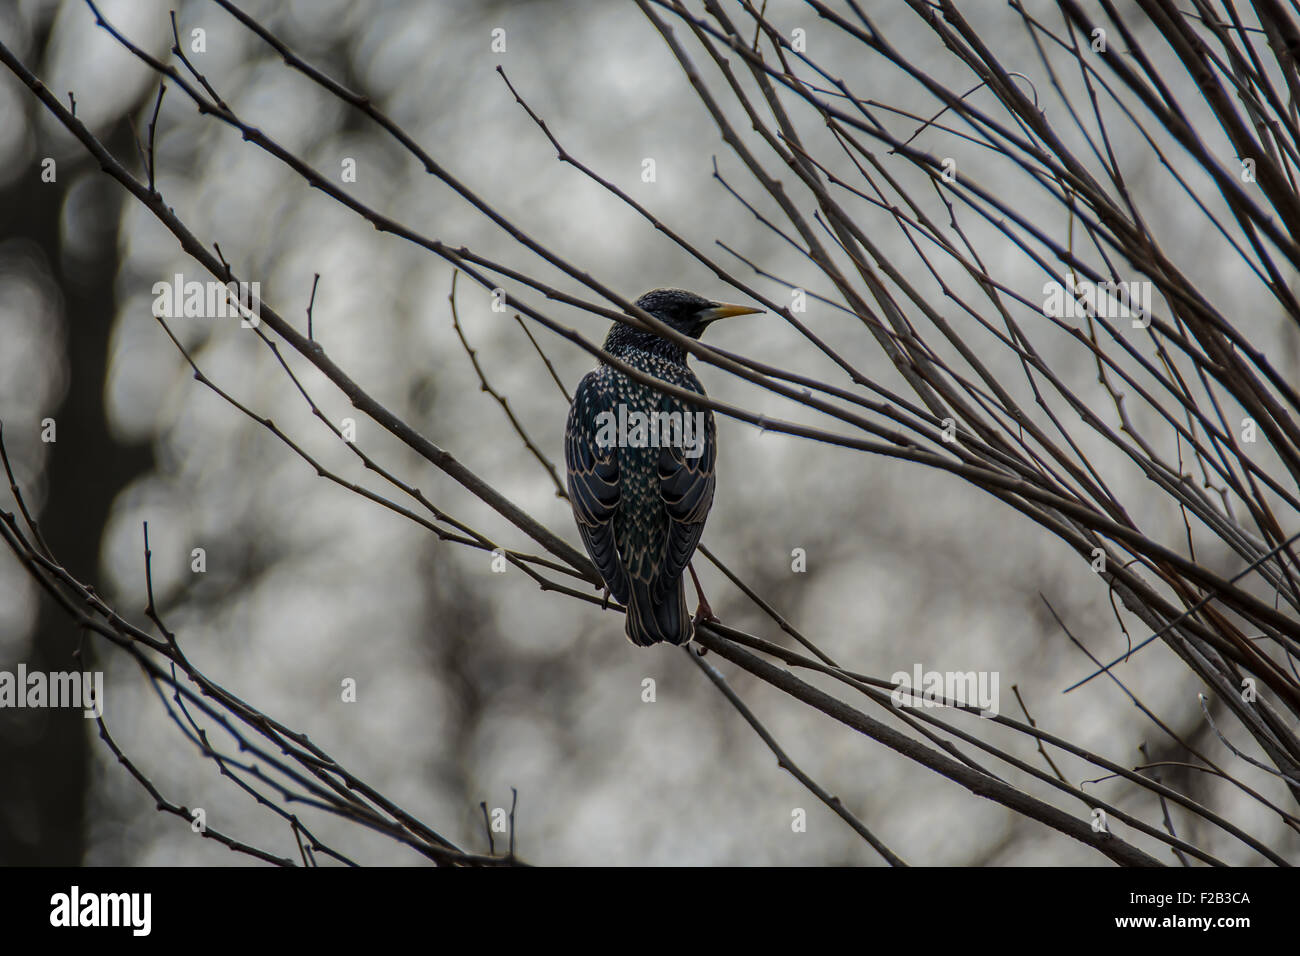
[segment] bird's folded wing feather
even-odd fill
[[[661,494],[669,521],[669,525],[664,558],[652,591],[657,600],[674,587],[690,560],[700,540],[713,499],[716,477],[716,443],[715,424],[711,411],[704,410],[704,434],[698,437],[703,443],[702,454],[691,458],[681,446],[667,445],[660,448],[659,473]],[[693,408],[685,414],[694,414]]]
[[[601,448],[597,442],[600,413],[613,411],[614,397],[611,389],[604,387],[597,373],[593,372],[583,378],[576,391],[566,424],[565,437],[565,454],[568,489],[573,510],[586,551],[601,574],[615,599],[624,604],[628,601],[627,579],[618,554],[614,533],[613,520],[620,498],[620,479],[617,447]]]

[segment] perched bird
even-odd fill
[[[686,644],[693,635],[693,623],[687,612],[683,575],[700,540],[714,496],[717,435],[712,411],[636,381],[604,361],[578,383],[565,428],[565,454],[570,501],[585,548],[614,598],[626,606],[626,635],[635,645]],[[652,332],[615,322],[604,343],[605,352],[656,378],[703,395],[705,390],[688,366],[683,347]],[[686,291],[662,289],[643,294],[636,305],[686,336],[697,340],[707,325],[720,318],[761,312],[754,308],[711,301]],[[700,593],[700,614],[712,616]]]

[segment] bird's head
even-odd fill
[[[635,304],[681,333],[697,340],[705,328],[711,323],[719,319],[731,316],[760,313],[761,309],[712,301],[686,291],[674,289],[658,289],[642,295]]]

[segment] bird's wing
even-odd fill
[[[613,519],[620,500],[620,478],[617,445],[602,449],[597,442],[600,412],[613,412],[614,392],[605,385],[597,372],[590,372],[580,381],[571,406],[565,429],[565,455],[568,490],[574,514],[585,548],[616,600],[626,605],[628,598],[627,576],[620,560],[614,534]]]
[[[669,523],[664,559],[653,592],[657,600],[675,586],[690,560],[700,540],[713,499],[716,479],[716,429],[711,409],[698,409],[702,414],[703,430],[695,434],[695,441],[702,443],[701,453],[694,457],[687,453],[691,446],[665,445],[660,448],[659,469],[660,489]],[[686,406],[683,411],[684,420],[688,415],[694,422],[697,409]]]

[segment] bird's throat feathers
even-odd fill
[[[650,354],[678,363],[685,362],[686,352],[680,345],[653,332],[635,328],[617,321],[611,328],[604,343],[604,350],[610,354],[619,357],[627,357],[630,353],[641,352]]]

